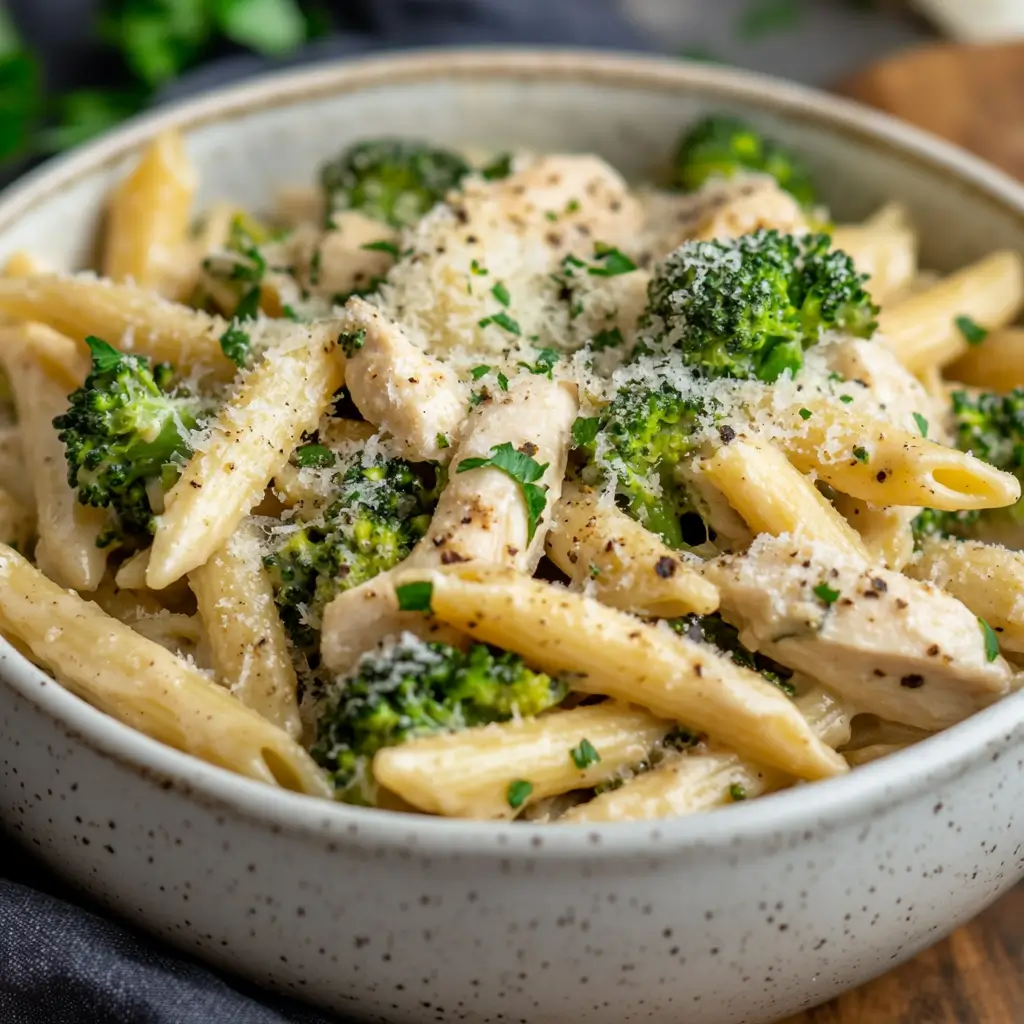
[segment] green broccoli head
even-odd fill
[[[796,691],[789,681],[793,675],[792,671],[762,654],[750,651],[740,642],[738,630],[725,621],[718,613],[703,616],[692,614],[669,620],[669,624],[674,631],[691,640],[712,645],[730,657],[733,662],[742,667],[758,673],[789,696],[794,696]]]
[[[143,357],[121,353],[97,337],[87,337],[93,365],[82,387],[68,396],[68,411],[52,420],[65,447],[69,485],[76,490],[81,504],[109,508],[115,520],[96,542],[101,546],[144,542],[154,531],[154,513],[150,498],[154,485],[166,491],[177,479],[181,466],[191,452],[189,434],[198,428],[207,411],[201,398],[172,384],[173,372],[167,364],[152,365]]]
[[[1012,473],[1024,484],[1024,388],[1016,388],[1005,394],[986,392],[974,394],[957,390],[951,394],[951,408],[957,448],[969,452],[1002,470]],[[913,522],[916,543],[929,536],[968,538],[975,535],[979,523],[1000,521],[1024,526],[1024,498],[1014,505],[1000,509],[960,511],[923,510]]]
[[[341,493],[316,520],[278,537],[275,549],[263,559],[272,580],[281,617],[295,645],[312,659],[318,646],[316,625],[326,604],[338,594],[366,582],[405,559],[426,530],[436,502],[436,489],[427,486],[406,460],[377,456],[366,465],[358,453],[341,476]]]
[[[629,382],[620,388],[612,402],[595,417],[578,419],[573,428],[574,444],[584,452],[588,461],[582,472],[584,481],[597,487],[613,479],[617,501],[629,514],[660,536],[674,549],[685,546],[681,517],[694,511],[687,489],[678,481],[676,470],[680,462],[695,450],[694,432],[705,408],[699,400],[685,397],[671,384],[664,382],[655,387],[639,382]]]
[[[464,651],[441,642],[426,643],[406,633],[392,646],[365,655],[349,678],[341,680],[321,706],[312,756],[330,775],[340,798],[349,802],[373,804],[375,796],[370,763],[376,751],[421,736],[507,720],[516,715],[533,716],[560,703],[568,692],[565,684],[528,668],[518,655],[476,643]]]
[[[333,215],[344,210],[355,210],[397,228],[412,225],[457,186],[471,168],[461,156],[451,151],[435,148],[416,140],[386,138],[356,143],[321,169],[321,183],[325,194],[328,227]]]
[[[770,383],[787,371],[795,374],[803,364],[803,353],[829,329],[867,338],[874,334],[878,309],[862,286],[867,277],[858,273],[847,253],[832,249],[828,235],[791,236],[772,230],[762,230],[736,239],[686,242],[661,264],[648,288],[648,303],[640,325],[648,340],[658,346],[677,348],[684,362],[704,377],[756,378]]]
[[[795,154],[763,136],[744,120],[724,115],[714,115],[703,118],[684,135],[679,144],[675,159],[673,184],[687,191],[696,190],[713,178],[729,179],[741,174],[762,173],[772,177],[804,207],[816,206],[818,199],[809,172]]]

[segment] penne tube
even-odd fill
[[[163,610],[151,615],[137,615],[128,623],[134,631],[147,639],[159,644],[171,653],[179,657],[189,659],[199,668],[206,668],[208,663],[205,653],[206,637],[201,624],[197,616]]]
[[[344,361],[337,346],[338,324],[327,321],[306,330],[296,326],[291,339],[266,352],[261,362],[242,379],[237,389],[211,422],[208,439],[200,443],[173,488],[165,496],[165,512],[158,517],[147,574],[147,584],[159,591],[203,563],[226,541],[242,520],[261,499],[271,479],[285,464],[305,432],[314,430],[343,382]]]
[[[1024,653],[1024,553],[980,541],[931,538],[926,538],[922,543],[919,556],[904,567],[904,572],[912,578],[929,582],[957,598],[995,631],[1001,648],[1011,652]]]
[[[50,330],[32,323],[20,329],[18,338],[4,352],[5,367],[14,387],[21,445],[31,485],[37,522],[37,561],[56,582],[80,591],[92,591],[98,587],[106,569],[107,551],[97,546],[97,539],[107,522],[106,510],[85,506],[78,502],[76,493],[68,484],[64,446],[52,424],[53,418],[66,410],[68,389],[66,382],[51,375],[49,367],[37,358],[35,342],[40,339],[50,340]]]
[[[329,798],[332,792],[321,771],[298,743],[197,670],[73,593],[63,590],[8,547],[0,546],[0,624],[30,649],[70,691],[116,719],[158,741],[249,778],[304,793]]]
[[[128,284],[118,284],[86,274],[74,275],[43,274],[21,280],[0,278],[0,313],[45,324],[72,339],[81,340],[90,335],[101,337],[116,347],[146,356],[153,360],[212,374],[219,379],[231,380],[237,368],[222,352],[219,339],[228,327],[228,321],[165,300],[152,293]]]
[[[611,700],[602,704],[553,711],[535,718],[501,723],[408,741],[376,752],[372,765],[375,780],[422,811],[453,817],[484,819],[513,818],[524,807],[573,789],[590,788],[647,759],[658,744],[673,729],[673,724],[641,708]],[[586,741],[599,759],[579,768],[572,755]],[[512,788],[518,783],[525,794],[520,801]]]
[[[17,425],[0,426],[0,486],[20,503],[30,507],[34,505],[34,499],[29,471],[24,461],[20,437],[20,431]]]
[[[558,821],[566,823],[586,823],[664,819],[704,811],[760,796],[789,786],[795,781],[784,772],[749,761],[728,749],[702,745],[691,751],[671,754],[649,771],[637,775],[616,789],[611,789],[569,810]],[[851,716],[848,710],[825,690],[816,688],[796,700],[795,704],[824,743],[834,748],[849,741]]]
[[[137,165],[113,191],[109,199],[104,250],[103,273],[113,281],[131,281],[138,287],[150,289],[170,297],[177,296],[179,289],[173,271],[180,258],[188,234],[190,209],[197,182],[196,172],[188,158],[180,132],[171,129],[160,134],[147,145]]]
[[[196,597],[199,615],[205,627],[216,678],[241,701],[294,738],[298,738],[302,731],[297,698],[298,683],[285,632],[276,608],[273,589],[262,564],[258,536],[253,526],[244,524],[202,565],[189,573],[189,583]]]
[[[980,344],[971,346],[957,359],[945,368],[948,379],[961,382],[966,385],[1002,393],[1024,386],[1024,328],[1006,327],[989,334]]]
[[[919,508],[900,506],[879,507],[836,491],[833,500],[834,507],[858,534],[871,562],[882,564],[893,570],[901,570],[914,555],[914,541],[912,522],[920,512]]]
[[[352,351],[346,371],[346,384],[360,413],[383,432],[391,435],[401,454],[413,460],[447,461],[469,407],[469,394],[464,384],[441,362],[411,343],[397,324],[388,320],[381,312],[356,296],[346,303],[342,331],[360,339],[360,347]]]
[[[28,252],[18,251],[10,256],[3,268],[2,276],[10,278],[25,278],[42,272],[40,265]]]
[[[579,409],[575,387],[536,375],[518,377],[508,389],[476,407],[464,425],[447,480],[426,533],[402,567],[430,567],[473,560],[506,565],[532,575],[539,562],[565,474],[572,424]],[[385,638],[412,627],[421,616],[400,611],[391,580],[398,567],[340,595],[325,608],[321,651],[326,663],[337,672],[347,671],[361,654]],[[496,447],[507,444],[519,452],[531,451],[534,461],[545,468],[535,485],[543,490],[544,506],[537,514],[531,539],[530,518],[521,484],[506,473],[488,465],[459,472],[464,460],[488,458]]]
[[[146,576],[151,551],[147,548],[134,553],[121,564],[116,572],[114,581],[117,587],[123,590],[147,590]]]
[[[907,224],[876,222],[873,218],[861,225],[838,225],[832,233],[833,248],[847,252],[859,272],[868,275],[867,288],[875,302],[884,305],[888,299],[905,289],[917,274],[917,239],[915,231]]]
[[[930,365],[946,366],[967,352],[970,346],[956,322],[959,317],[966,317],[982,327],[990,330],[1006,326],[1014,320],[1024,303],[1024,267],[1019,254],[1001,250],[940,280],[930,288],[909,297],[883,311],[879,318],[879,337],[897,356],[906,368],[917,375]]]
[[[833,548],[855,558],[869,560],[868,552],[858,535],[807,477],[798,471],[777,447],[738,439],[721,447],[714,456],[699,463],[698,470],[720,490],[756,534],[768,533],[774,536],[792,533]]]
[[[640,615],[655,617],[673,617],[690,613],[707,614],[718,608],[717,590],[655,535],[609,502],[603,502],[591,488],[571,480],[563,485],[562,498],[554,508],[553,525],[546,542],[547,556],[578,586],[588,585],[588,593],[604,604]]]
[[[971,455],[940,445],[879,419],[869,419],[851,408],[807,397],[803,410],[793,408],[776,411],[776,423],[783,427],[776,440],[799,470],[817,476],[838,490],[876,505],[929,507],[946,510],[994,508],[1013,504],[1020,496],[1020,485],[1016,478]],[[810,413],[805,419],[800,412]]]
[[[396,579],[398,585],[419,580],[432,583],[431,609],[436,617],[473,637],[516,652],[549,674],[573,673],[573,689],[639,704],[655,713],[727,742],[744,755],[804,778],[824,778],[844,770],[846,763],[821,743],[786,696],[759,675],[714,654],[705,647],[585,597],[499,567],[472,565],[449,567],[447,571],[410,570]]]
[[[35,532],[34,516],[31,509],[22,504],[6,490],[0,487],[0,542],[12,547],[24,553],[28,551]]]

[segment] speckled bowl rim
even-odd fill
[[[995,760],[1024,727],[1024,693],[1015,694],[941,734],[849,774],[710,813],[666,821],[567,826],[461,821],[345,806],[268,787],[176,751],[120,723],[69,693],[0,639],[0,681],[56,722],[74,741],[214,810],[280,831],[354,842],[493,857],[528,852],[531,858],[619,859],[655,852],[708,851],[816,833],[852,819],[868,822],[875,811],[904,803],[926,787],[946,787],[985,758]],[[842,133],[861,146],[881,149],[956,180],[958,186],[995,205],[1024,226],[1024,188],[1003,173],[967,153],[906,124],[853,103],[763,75],[650,56],[567,49],[479,46],[461,49],[433,49],[323,63],[297,71],[273,73],[144,115],[90,144],[42,166],[0,195],[0,234],[82,177],[120,161],[160,130],[227,121],[261,110],[373,87],[442,79],[549,79],[670,91],[692,90],[714,101],[739,102]]]

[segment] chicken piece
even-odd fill
[[[370,288],[385,275],[394,262],[398,247],[398,234],[391,228],[356,211],[343,211],[333,216],[333,229],[323,232],[298,229],[289,248],[299,282],[310,294],[336,301],[353,291]]]
[[[392,438],[396,453],[415,461],[446,461],[469,405],[468,390],[446,366],[411,343],[400,327],[363,299],[352,297],[341,314],[346,334],[359,340],[349,345],[346,366],[346,383],[353,400],[364,417]]]
[[[761,651],[787,667],[814,675],[855,709],[918,728],[936,731],[954,724],[1009,692],[1012,669],[989,645],[975,615],[954,598],[931,585],[912,580],[896,572],[843,559],[833,550],[784,538],[759,537],[745,555],[725,557],[704,567],[705,575],[720,588],[722,616],[740,630],[740,639],[750,650]]]
[[[507,392],[500,392],[477,407],[465,424],[449,476],[426,534],[402,565],[338,596],[325,608],[322,637],[322,656],[329,667],[340,673],[350,668],[361,654],[385,638],[424,621],[421,613],[400,612],[390,575],[414,567],[430,567],[474,560],[506,565],[531,575],[542,556],[554,506],[560,498],[573,423],[579,407],[575,387],[536,375],[525,375],[513,381]],[[459,464],[468,458],[488,458],[496,446],[507,443],[547,468],[535,484],[545,490],[546,503],[531,539],[522,487],[504,471],[488,466],[459,473]]]

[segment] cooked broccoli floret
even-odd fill
[[[693,433],[704,408],[699,401],[686,397],[665,381],[655,388],[633,381],[621,387],[612,402],[595,417],[577,419],[573,429],[574,440],[589,459],[581,474],[585,482],[598,486],[613,478],[617,500],[631,516],[659,535],[673,548],[685,546],[681,517],[694,511],[687,489],[678,481],[676,472],[679,462],[694,451]]]
[[[325,605],[339,593],[367,581],[404,560],[425,532],[436,501],[436,489],[429,488],[406,460],[377,457],[365,466],[357,454],[341,476],[341,494],[314,520],[295,531],[281,534],[273,551],[263,559],[273,582],[280,615],[296,647],[314,661],[317,645],[316,626]],[[329,448],[324,450],[333,461]]]
[[[358,143],[348,148],[321,169],[321,182],[325,195],[328,228],[333,214],[351,209],[399,228],[413,224],[456,187],[470,168],[464,159],[454,152],[437,148],[416,140],[386,138]]]
[[[985,392],[974,395],[964,391],[956,391],[950,396],[957,446],[961,451],[969,452],[1002,470],[1012,473],[1024,484],[1024,388],[1016,388],[1006,394]],[[1007,508],[949,512],[926,508],[914,521],[913,528],[918,544],[925,536],[935,536],[967,538],[973,535],[978,524],[985,521],[1002,520],[1024,525],[1024,499]]]
[[[110,509],[113,521],[96,542],[101,547],[142,543],[154,530],[153,488],[168,490],[180,474],[180,467],[191,452],[189,437],[209,411],[201,398],[173,382],[173,371],[168,364],[151,365],[146,358],[119,352],[98,337],[87,337],[93,365],[82,387],[70,394],[68,411],[52,420],[66,453],[69,485],[77,490],[80,503]]]
[[[799,158],[786,148],[764,137],[750,125],[740,119],[725,115],[713,115],[700,120],[681,139],[676,156],[674,170],[674,185],[688,191],[696,190],[712,178],[729,178],[748,173],[763,173],[772,177],[803,206],[812,207],[818,203],[816,191],[808,171]]]
[[[756,672],[791,697],[795,695],[795,689],[789,681],[794,673],[763,654],[749,651],[740,641],[738,631],[716,613],[703,616],[692,614],[668,621],[670,626],[678,633],[692,640],[713,645],[726,654],[738,665]]]
[[[317,724],[317,738],[311,755],[329,772],[341,800],[373,804],[375,793],[369,764],[377,750],[417,737],[540,713],[561,702],[568,692],[565,684],[528,668],[518,655],[475,643],[465,652],[443,643],[426,643],[406,633],[394,646],[365,655],[349,678],[340,681],[333,694],[322,705]]]
[[[648,288],[648,304],[640,326],[650,344],[677,348],[686,363],[706,377],[758,378],[771,383],[787,370],[795,373],[802,367],[804,350],[819,341],[824,330],[835,330],[866,338],[874,333],[878,309],[862,286],[867,277],[857,272],[848,254],[832,248],[828,235],[790,236],[771,230],[763,230],[734,239],[688,242],[671,254],[657,271]]]

